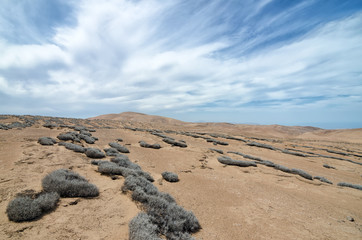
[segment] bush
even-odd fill
[[[191,211],[187,211],[183,208],[175,203],[170,203],[164,199],[160,198],[156,196],[151,196],[145,206],[147,214],[151,217],[151,221],[159,227],[159,231],[169,239],[179,239],[178,236],[189,236],[188,232],[189,233],[193,233],[198,231],[201,227],[197,219]]]
[[[45,123],[43,126],[43,127],[52,129],[58,127],[58,125],[53,123]]]
[[[286,167],[281,165],[275,164],[274,167],[276,169],[287,173],[291,173],[292,171],[292,170]]]
[[[239,155],[245,158],[246,158],[258,161],[263,161],[261,158],[252,156],[245,154],[244,154],[240,152],[228,151],[228,153],[231,153]]]
[[[328,183],[329,184],[333,184],[333,183],[329,181],[329,180],[324,177],[319,176],[315,176],[314,179],[317,179],[321,181],[322,182]]]
[[[98,166],[98,172],[103,173],[101,174],[116,175],[120,175],[124,177],[130,176],[130,175],[144,178],[151,182],[155,181],[154,180],[152,176],[148,173],[144,172],[141,170],[133,169],[120,166],[113,162],[103,161],[95,161],[91,163]]]
[[[183,142],[179,141],[178,143],[175,139],[167,137],[165,138],[162,139],[162,140],[167,143],[173,146],[177,146],[182,148],[186,148],[187,146],[187,144]]]
[[[60,134],[56,137],[60,140],[65,141],[69,140],[76,141],[81,141],[77,138],[76,134],[78,133],[72,132],[68,132],[66,133]]]
[[[158,189],[149,181],[146,178],[138,176],[132,175],[126,176],[124,184],[122,188],[122,191],[134,191],[138,188],[139,188],[145,193],[149,195],[157,195],[158,193]]]
[[[6,212],[8,216],[9,220],[17,222],[26,221],[30,221],[36,219],[40,217],[45,213],[50,211],[56,208],[59,197],[58,193],[53,192],[49,193],[42,193],[34,199],[29,196],[19,196],[13,200],[8,204]]]
[[[59,194],[55,192],[53,192],[47,193],[45,192],[41,194],[34,200],[34,203],[38,205],[43,212],[47,212],[52,210],[55,209],[60,198]]]
[[[50,137],[41,137],[38,139],[38,143],[42,145],[53,145],[58,142],[54,139]]]
[[[141,147],[148,148],[159,149],[162,147],[158,144],[149,144],[143,141],[141,141],[139,142]]]
[[[214,151],[220,154],[223,154],[223,151],[218,149],[210,148],[208,148],[212,151]]]
[[[35,219],[41,216],[42,212],[39,206],[33,203],[35,201],[29,197],[18,197],[11,201],[8,206],[6,211],[8,216],[9,220],[17,222],[34,220]]]
[[[228,165],[233,165],[241,167],[248,167],[250,166],[257,167],[256,163],[247,161],[235,160],[234,160],[229,157],[225,156],[221,156],[216,159],[220,162],[220,163]]]
[[[273,168],[277,165],[272,162],[267,160],[262,160],[257,163],[260,164],[264,165],[268,167],[273,167]]]
[[[75,152],[85,153],[86,149],[83,147],[79,145],[71,143],[65,142],[59,142],[61,143],[57,143],[59,144],[57,145],[66,146],[64,147],[70,150],[73,150]]]
[[[124,153],[129,153],[129,150],[125,147],[116,142],[113,142],[109,143],[109,147],[110,145],[111,147],[117,149],[119,152]]]
[[[127,168],[137,170],[141,170],[140,166],[130,161],[128,157],[125,155],[121,155],[114,158],[110,160],[118,165],[118,166]]]
[[[330,169],[337,169],[335,167],[327,165],[328,164],[324,164],[323,167]]]
[[[151,183],[142,177],[140,177],[129,175],[125,180],[122,191],[133,191],[132,195],[132,199],[142,203],[148,215],[149,222],[157,226],[157,233],[160,233],[168,239],[192,239],[190,233],[198,231],[201,227],[198,221],[192,212],[188,211],[177,205],[174,199],[168,194],[162,193]],[[137,229],[132,228],[135,233]]]
[[[224,146],[230,145],[226,142],[223,142],[215,139],[207,138],[206,140],[207,142],[211,142],[215,145],[226,145]]]
[[[92,148],[87,148],[85,152],[86,156],[92,158],[104,158],[105,156],[105,155],[100,149]]]
[[[83,140],[87,143],[90,144],[94,144],[96,140],[94,137],[91,137],[87,135],[83,134],[78,134],[78,138]]]
[[[313,180],[313,177],[311,175],[304,171],[299,169],[291,169],[291,173],[296,174],[300,176],[309,180]]]
[[[120,154],[117,149],[113,148],[108,148],[104,149],[104,150],[107,156],[116,156],[120,155]]]
[[[157,225],[156,225],[152,223],[150,218],[147,214],[142,212],[138,214],[135,218],[133,218],[129,224],[129,239],[132,240],[161,240],[161,239],[158,235],[157,231],[158,229]]]
[[[360,190],[362,190],[362,185],[353,184],[349,183],[341,182],[337,184],[339,186],[352,188]]]
[[[123,175],[123,172],[121,167],[120,167],[115,163],[107,161],[103,161],[98,163],[98,172],[103,173],[101,174],[116,175]]]
[[[273,146],[261,143],[255,142],[250,142],[246,144],[249,146],[253,146],[257,147],[264,148],[272,150],[279,150],[273,147]]]
[[[99,190],[95,185],[91,184],[83,177],[76,173],[69,170],[63,169],[55,170],[43,178],[42,183],[43,189],[48,192],[56,192],[62,197],[95,197],[99,195]]]
[[[178,182],[179,180],[178,175],[174,173],[165,171],[165,172],[162,173],[162,175],[163,179],[164,179],[169,182]]]

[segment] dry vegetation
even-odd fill
[[[259,126],[237,125],[222,123],[187,123],[167,118],[133,113],[124,114],[102,116],[98,119],[78,119],[32,116],[0,115],[0,148],[2,167],[0,171],[0,229],[0,239],[193,239],[362,239],[362,130],[325,130],[307,127]]]

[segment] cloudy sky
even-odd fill
[[[326,128],[362,128],[362,0],[308,0],[300,1],[270,0],[172,0],[168,1],[158,0],[0,0],[0,114],[23,114],[74,117],[90,117],[102,114],[132,111],[166,116],[188,121],[223,121],[235,123],[276,124],[291,125],[311,125]]]

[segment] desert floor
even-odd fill
[[[362,129],[344,130],[326,130],[304,127],[260,126],[202,123],[186,123],[153,117],[152,121],[140,114],[136,120],[132,118],[108,118],[90,120],[24,116],[4,116],[0,117],[0,123],[5,125],[15,122],[23,123],[30,120],[31,126],[0,130],[0,239],[128,239],[128,224],[141,210],[139,205],[131,200],[130,196],[121,192],[124,177],[112,180],[110,176],[100,174],[85,154],[73,152],[57,144],[50,146],[43,146],[37,142],[39,137],[49,137],[56,138],[59,134],[74,130],[60,125],[76,126],[81,125],[97,131],[91,133],[100,140],[91,145],[81,141],[82,146],[103,149],[118,138],[123,138],[123,143],[130,151],[127,155],[145,171],[149,172],[155,179],[154,185],[161,191],[171,194],[182,207],[193,212],[203,228],[193,235],[196,239],[336,239],[362,239],[362,190],[338,186],[340,182],[362,185]],[[99,197],[89,199],[81,198],[60,198],[59,207],[35,221],[17,223],[8,220],[6,209],[9,202],[20,192],[31,189],[41,191],[41,180],[50,172],[59,168],[71,169],[83,176],[100,189]],[[228,156],[236,160],[253,161],[228,151],[238,152],[273,162],[291,169],[300,169],[314,176],[323,176],[334,184],[328,184],[315,179],[309,180],[299,175],[285,172],[260,164],[255,167],[241,167],[222,164],[216,159],[222,155]],[[178,140],[185,140],[187,148],[172,146],[162,141],[161,137],[151,134],[151,129],[157,129],[163,134]],[[180,182],[172,183],[163,180],[160,174],[166,170],[179,174]],[[161,145],[161,149],[142,148],[139,143],[142,140],[150,144],[157,143]],[[207,138],[229,143],[226,145],[216,145],[212,142],[206,142]],[[47,128],[42,125],[51,122],[57,125],[52,128]],[[209,148],[222,150],[224,154],[217,153]],[[263,145],[252,146],[252,142]],[[335,168],[325,168],[325,164]],[[110,160],[110,156],[102,160]]]

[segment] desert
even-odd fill
[[[221,123],[191,123],[163,117],[130,112],[119,114],[105,115],[87,119],[77,119],[36,116],[0,115],[0,148],[1,157],[0,192],[0,233],[0,239],[204,239],[360,239],[362,235],[362,193],[361,189],[362,167],[362,129],[327,130],[311,127],[291,127],[275,125],[248,125]],[[9,221],[9,203],[21,194],[30,196],[50,188],[44,179],[59,168],[68,173],[73,172],[80,175],[90,184],[96,186],[98,193],[92,196],[77,196],[61,193],[53,208],[42,213],[29,220]],[[170,211],[165,208],[159,214],[150,204],[150,198],[164,201],[173,206]],[[142,179],[142,183],[132,185],[134,178]],[[144,223],[149,215],[151,221]],[[90,151],[97,148],[99,152]],[[143,183],[148,186],[142,189]]]

